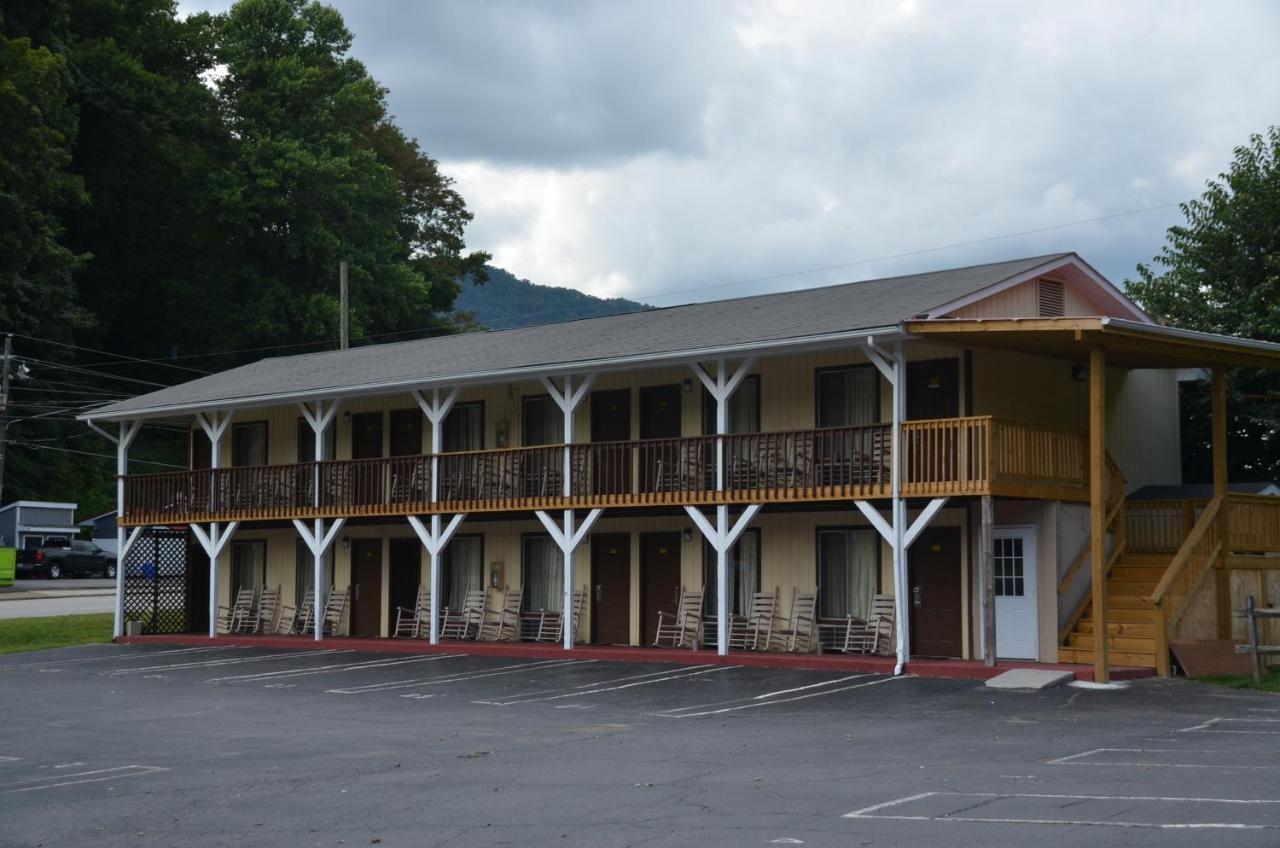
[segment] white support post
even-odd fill
[[[210,576],[209,637],[214,638],[217,634],[217,561],[238,526],[238,522],[233,521],[220,530],[219,523],[211,523],[207,533],[200,524],[190,524],[193,533],[210,560]]]
[[[431,530],[429,535],[416,517],[410,515],[409,520],[429,553],[430,587],[429,640],[432,645],[439,644],[439,615],[441,607],[440,589],[442,584],[439,566],[439,556],[459,523],[465,518],[465,514],[455,515],[450,524],[450,530],[442,531],[440,514],[432,514],[431,519]],[[413,391],[412,395],[431,426],[431,441],[430,502],[434,504],[439,501],[439,456],[442,452],[443,436],[443,423],[455,404],[458,393],[458,387],[452,387],[442,395],[439,388],[432,389],[430,400],[420,391]]]
[[[562,613],[565,622],[563,648],[570,651],[573,647],[577,624],[574,614],[572,582],[574,551],[586,538],[604,510],[597,508],[590,511],[580,526],[575,527],[575,517],[572,510],[564,510],[563,529],[559,527],[548,512],[539,510],[534,513],[562,552],[565,578],[565,593]]]
[[[903,472],[902,453],[903,443],[902,424],[906,414],[906,360],[903,342],[897,342],[894,348],[893,369],[892,458],[891,464],[893,505],[895,510],[894,525],[895,542],[894,547],[894,563],[895,585],[899,588],[895,593],[897,636],[897,661],[894,675],[902,673],[910,657],[909,607],[907,594],[908,570],[906,531],[906,503],[901,493]]]
[[[321,463],[325,460],[324,441],[325,432],[334,420],[341,400],[335,399],[330,401],[318,400],[312,404],[301,402],[297,405],[313,431],[315,472],[313,476],[313,506],[318,510],[321,505],[322,484],[321,479]],[[313,555],[313,619],[315,640],[320,641],[323,636],[323,616],[318,612],[324,608],[320,600],[323,584],[323,557],[333,539],[324,534],[324,521],[318,517],[314,522],[314,530],[308,534],[304,525],[298,520],[293,521]],[[317,550],[317,543],[329,541]],[[333,527],[340,527],[344,521],[340,520]],[[296,603],[301,604],[302,598],[297,598]]]
[[[740,362],[730,375],[725,359],[718,360],[714,379],[700,363],[692,363],[691,368],[713,399],[716,407],[716,491],[724,491],[726,482],[725,475],[724,436],[728,433],[728,412],[730,399],[754,363],[754,358],[748,357]],[[726,655],[728,648],[729,596],[728,589],[728,553],[741,530],[732,534],[728,524],[727,506],[721,505],[716,508],[717,523],[713,532],[699,511],[686,505],[687,511],[716,550],[717,558],[716,578],[717,582],[717,648],[719,655]],[[753,516],[759,508],[759,504],[747,507],[744,517]],[[732,541],[725,542],[732,535]]]
[[[127,473],[128,451],[142,425],[142,420],[122,421],[117,435],[111,433],[90,420],[88,426],[115,444],[117,449],[117,548],[116,591],[113,632],[116,638],[122,637],[124,630],[125,562],[128,551],[136,540],[142,528],[135,526],[126,539],[126,532],[120,523],[126,517],[125,490],[125,477]]]
[[[572,447],[574,436],[574,413],[594,383],[595,373],[589,373],[582,377],[578,386],[574,387],[572,374],[563,375],[561,389],[550,378],[542,377],[542,383],[563,414],[564,443],[562,465],[562,496],[568,499],[572,494]],[[574,529],[575,518],[572,508],[563,511],[563,535],[558,537],[556,533],[552,533],[553,539],[557,539],[563,554],[563,612],[566,624],[564,631],[564,649],[572,650],[576,624],[573,620],[573,595],[574,577],[573,551],[577,544]],[[600,510],[592,510],[582,528],[588,530],[598,516]],[[538,517],[549,529],[553,524],[545,513],[539,511]]]
[[[716,552],[717,574],[717,654],[723,656],[728,654],[730,610],[728,563],[728,553],[760,510],[762,504],[750,504],[731,526],[729,522],[727,505],[716,506],[716,522],[714,527],[696,506],[685,505],[686,512]]]
[[[313,557],[314,580],[313,599],[313,618],[314,640],[322,641],[323,635],[325,596],[323,574],[323,558],[332,545],[345,522],[345,518],[336,518],[326,531],[324,519],[316,518],[313,529],[308,528],[305,522],[299,519],[293,519],[292,523]],[[299,606],[303,599],[297,599]]]
[[[411,515],[406,518],[422,544],[428,550],[429,560],[431,593],[430,624],[430,644],[439,644],[439,621],[441,581],[439,566],[439,558],[466,516],[464,512],[452,516],[448,524],[442,528],[442,517],[438,514],[431,515],[431,527],[429,531],[419,517]]]
[[[215,411],[208,413],[197,413],[195,417],[211,443],[209,503],[210,510],[215,512],[221,507],[218,488],[217,470],[221,464],[221,441],[234,415],[234,411]],[[210,563],[209,634],[211,638],[216,636],[216,618],[218,603],[218,555],[234,530],[235,522],[230,525],[225,535],[219,535],[219,522],[212,522],[208,536],[200,540],[209,556]],[[192,525],[197,538],[201,538],[201,531]],[[209,540],[212,545],[206,545],[204,540]]]

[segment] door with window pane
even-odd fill
[[[819,619],[835,622],[846,622],[850,617],[862,620],[867,619],[878,584],[879,572],[879,538],[872,528],[821,528],[817,535]]]
[[[1038,631],[1035,530],[1030,527],[1020,528],[996,528],[994,535],[994,585],[996,620],[996,657],[1016,659],[1038,659]]]

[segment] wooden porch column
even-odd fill
[[[982,654],[985,666],[991,667],[996,664],[996,626],[994,576],[994,548],[993,503],[992,495],[984,495],[981,499],[980,574],[982,618]]]
[[[1222,497],[1226,496],[1228,479],[1227,448],[1226,369],[1220,366],[1212,370],[1211,397],[1211,428],[1213,497]],[[1224,557],[1220,554],[1215,566],[1215,586],[1218,636],[1225,639],[1231,637],[1231,610],[1230,571],[1222,567]],[[1219,514],[1219,538],[1226,543],[1226,505],[1224,501]]]
[[[1094,638],[1094,678],[1097,683],[1109,683],[1109,675],[1105,533],[1107,476],[1106,455],[1105,376],[1106,359],[1102,348],[1093,348],[1090,353],[1089,431],[1090,435],[1090,543],[1092,582],[1092,606]]]

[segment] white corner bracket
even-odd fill
[[[575,641],[577,622],[574,618],[573,592],[574,580],[573,553],[590,532],[604,510],[598,507],[590,511],[580,526],[575,529],[575,516],[573,510],[563,510],[563,529],[559,527],[549,513],[539,510],[534,513],[562,552],[563,558],[563,600],[562,613],[564,622],[563,635],[563,646],[565,650],[571,650]]]

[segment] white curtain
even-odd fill
[[[265,561],[266,547],[264,542],[233,542],[231,546],[232,576],[231,588],[233,594],[241,589],[259,589],[265,582]]]
[[[865,619],[869,613],[877,583],[879,543],[875,531],[868,529],[823,530],[819,534],[819,584],[820,616],[824,618],[843,618],[849,615]]]
[[[760,535],[758,530],[746,530],[728,553],[731,606],[731,614],[742,615],[750,609],[751,595],[759,591],[760,573]],[[716,616],[718,590],[716,570],[716,553],[709,543],[704,545],[704,615]]]
[[[300,604],[307,591],[313,589],[314,577],[314,562],[312,554],[305,544],[299,538],[296,542],[295,555],[295,587],[294,604]],[[323,579],[326,587],[332,586],[332,558],[333,552],[331,547],[322,558]]]
[[[454,538],[447,547],[443,555],[442,572],[444,606],[453,609],[461,609],[468,591],[482,589],[483,583],[482,540],[478,536],[460,536]]]
[[[878,374],[873,366],[860,366],[819,372],[818,427],[859,426],[877,423],[878,395]]]
[[[561,611],[563,604],[563,554],[548,536],[525,537],[523,548],[522,584],[524,606],[527,611]]]

